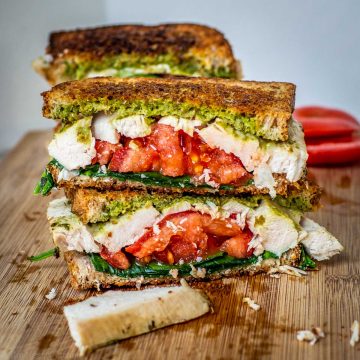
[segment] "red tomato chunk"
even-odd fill
[[[242,230],[238,224],[232,219],[212,219],[209,215],[191,211],[186,211],[181,213],[171,214],[162,219],[155,227],[150,229],[138,240],[133,244],[125,248],[125,251],[133,255],[140,260],[148,261],[154,258],[162,262],[170,264],[177,263],[181,260],[185,261],[190,261],[194,260],[198,257],[205,257],[215,252],[220,251],[226,252],[231,256],[239,258],[244,258],[252,255],[253,249],[249,250],[248,245],[252,237],[252,233],[247,229]]]
[[[222,184],[232,184],[241,185],[247,182],[252,176],[244,168],[239,158],[232,154],[228,154],[223,150],[216,148],[212,148],[202,141],[197,133],[192,137],[182,131],[175,131],[172,126],[160,124],[156,124],[152,126],[152,132],[149,136],[142,138],[132,139],[121,137],[121,143],[117,145],[110,144],[105,141],[96,140],[96,150],[97,154],[92,161],[93,164],[108,165],[109,170],[116,172],[138,172],[157,171],[166,176],[176,177],[186,175],[193,176],[197,182],[207,182],[212,181],[213,185]]]

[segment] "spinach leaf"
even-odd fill
[[[55,247],[55,248],[44,252],[38,255],[31,256],[27,258],[30,261],[35,262],[43,260],[49,257],[54,256],[57,258],[59,257],[59,249],[58,247]]]
[[[312,258],[307,254],[305,249],[302,245],[301,254],[299,268],[303,270],[312,269],[316,268],[316,262],[312,260]]]
[[[42,174],[40,181],[39,181],[34,189],[34,194],[40,194],[44,196],[49,194],[55,185],[52,175],[48,172],[47,168]]]
[[[258,257],[252,256],[248,258],[240,259],[232,257],[224,253],[218,253],[198,262],[189,263],[173,265],[162,264],[153,261],[148,264],[144,265],[134,262],[129,269],[123,270],[115,268],[101,258],[99,254],[91,253],[89,256],[92,263],[97,271],[103,272],[122,277],[138,277],[140,276],[149,277],[170,276],[169,271],[173,269],[178,270],[178,274],[182,276],[190,275],[192,269],[191,265],[197,268],[205,268],[208,275],[222,270],[250,265],[256,263]]]
[[[121,181],[134,181],[143,183],[145,185],[155,185],[163,187],[194,188],[205,188],[214,189],[209,185],[205,184],[197,185],[194,184],[190,176],[168,177],[156,172],[125,173],[121,173],[110,171],[102,172],[98,163],[94,165],[89,165],[84,168],[79,170],[79,175],[83,175],[91,177],[104,178],[109,177],[117,179]],[[52,165],[58,167],[60,170],[64,168],[57,160],[54,159],[50,161],[48,165]],[[232,185],[222,185],[218,188],[221,190],[232,190],[236,187]],[[244,185],[251,185],[253,182],[252,178]],[[47,174],[51,175],[45,170]]]
[[[163,187],[168,187],[191,188],[197,187],[202,188],[213,188],[206,184],[196,185],[193,183],[191,177],[186,175],[177,177],[171,177],[165,176],[157,172],[126,173],[120,173],[116,172],[108,171],[104,173],[100,171],[100,168],[98,164],[88,166],[84,169],[80,169],[80,175],[85,175],[91,177],[110,177],[115,178],[121,181],[133,181],[140,182],[146,185],[155,185]],[[229,190],[234,189],[234,186],[230,185],[221,185],[219,189],[225,190]]]
[[[275,254],[269,251],[265,250],[261,255],[264,260],[272,258],[276,258],[275,259],[279,257]]]
[[[56,167],[61,170],[64,169],[64,166],[57,161],[57,160],[53,158],[48,164],[48,165],[52,165]]]

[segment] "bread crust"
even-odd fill
[[[105,273],[96,271],[91,262],[89,257],[85,254],[74,251],[64,252],[64,258],[68,267],[70,275],[70,281],[73,288],[80,290],[95,288],[99,290],[102,288],[109,288],[113,286],[122,287],[138,287],[144,285],[162,285],[179,284],[181,277],[173,278],[170,273],[168,277],[148,278],[144,277],[134,278],[123,278]],[[236,277],[244,275],[254,275],[258,273],[267,272],[278,265],[283,265],[298,266],[301,255],[301,248],[298,246],[283,254],[280,260],[272,259],[265,260],[260,266],[255,264],[244,267],[235,268],[224,270],[220,272],[200,277],[189,276],[183,277],[188,282],[210,281],[226,277]]]
[[[44,101],[43,108],[43,116],[49,118],[55,117],[53,111],[60,106],[75,105],[81,102],[110,102],[116,100],[126,103],[137,101],[151,102],[160,100],[180,104],[185,103],[196,111],[198,109],[207,108],[217,113],[220,118],[223,110],[225,110],[238,117],[256,118],[258,128],[268,128],[269,136],[264,137],[276,140],[288,140],[288,124],[291,118],[294,107],[295,95],[295,85],[290,83],[270,82],[242,81],[214,78],[208,78],[174,77],[168,76],[160,78],[113,78],[109,77],[97,78],[92,78],[76,81],[70,81],[57,85],[50,90],[42,93]]]
[[[222,33],[215,29],[204,25],[185,23],[180,23],[176,24],[162,24],[153,26],[139,25],[121,25],[79,29],[68,31],[51,32],[49,39],[49,44],[46,50],[47,54],[49,54],[55,59],[59,57],[65,58],[74,54],[86,56],[88,58],[97,59],[110,54],[126,53],[128,54],[137,53],[145,55],[161,55],[171,52],[177,55],[180,59],[190,55],[196,55],[202,57],[208,57],[213,56],[224,61],[234,67],[235,61],[230,45]]]

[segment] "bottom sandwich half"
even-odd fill
[[[126,192],[100,192],[89,189],[74,189],[66,192],[68,198],[53,200],[48,207],[48,217],[54,242],[63,254],[70,272],[72,285],[79,289],[125,286],[138,287],[142,284],[163,284],[178,283],[182,277],[189,281],[208,280],[262,272],[285,272],[298,274],[307,269],[316,268],[315,260],[325,260],[342,251],[341,243],[324,228],[306,217],[295,208],[285,208],[266,197],[248,198],[168,195]]]

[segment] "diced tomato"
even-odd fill
[[[241,233],[239,233],[235,236],[225,241],[222,245],[220,249],[223,251],[228,253],[228,255],[238,258],[245,258],[251,256],[254,250],[255,249],[252,249],[248,250],[248,245],[252,238],[252,233],[248,230]]]
[[[125,254],[121,251],[114,253],[109,252],[107,248],[103,246],[99,255],[111,265],[117,268],[122,269],[127,269],[130,267],[130,263]]]
[[[232,154],[228,154],[221,150],[216,148],[212,148],[202,141],[198,134],[194,133],[192,137],[181,130],[176,132],[172,126],[160,124],[156,124],[152,126],[152,131],[151,135],[141,138],[133,139],[122,137],[122,144],[116,145],[97,140],[96,144],[97,156],[93,159],[93,163],[107,164],[110,162],[109,169],[113,171],[122,172],[133,172],[156,171],[171,177],[181,176],[185,174],[195,176],[199,182],[204,181],[213,181],[218,184],[234,184],[245,183],[251,176],[244,168],[239,158]],[[206,170],[208,171],[206,180],[203,175]]]
[[[204,227],[205,233],[213,235],[219,237],[230,237],[234,236],[240,232],[241,232],[241,230],[240,226],[236,224],[234,220],[228,219],[214,219],[208,225]]]
[[[182,260],[187,262],[196,259],[199,253],[199,251],[196,244],[191,242],[184,241],[184,239],[180,236],[175,235],[171,237],[169,244],[165,250],[161,252],[156,252],[153,254],[154,258],[162,262],[170,264],[176,263]]]
[[[185,154],[185,159],[187,171],[187,174],[199,176],[203,173],[204,167],[206,167],[207,163],[210,159],[210,154],[212,150],[209,146],[203,143],[198,134],[194,133],[192,137],[185,133],[181,131],[180,133],[181,137],[181,143],[183,150]]]
[[[218,149],[214,149],[211,155],[211,159],[208,164],[208,169],[210,170],[212,179],[216,182],[220,184],[229,184],[248,177],[248,172],[244,168],[239,158],[232,154],[227,154],[222,150]]]
[[[109,169],[112,171],[123,172],[142,172],[149,171],[153,169],[153,161],[157,158],[157,154],[154,150],[150,148],[146,148],[141,142],[135,142],[134,148],[124,147],[115,152],[109,165]]]
[[[155,259],[163,263],[169,264],[171,265],[175,263],[174,257],[171,251],[167,249],[164,250],[159,252],[154,252],[152,255]]]
[[[309,155],[308,162],[309,165],[329,165],[346,164],[358,161],[360,161],[360,136],[355,137],[336,138],[317,140],[307,142],[307,151]]]
[[[94,164],[98,163],[101,165],[107,165],[110,161],[114,153],[118,150],[122,148],[122,144],[112,144],[106,141],[96,140],[95,147],[96,152],[96,156],[92,159],[92,164]]]
[[[181,213],[171,214],[167,216],[157,224],[158,230],[151,229],[132,245],[128,246],[125,251],[132,254],[140,260],[145,258],[151,256],[159,261],[170,264],[176,263],[181,260],[188,261],[194,260],[199,256],[207,256],[220,250],[228,252],[232,256],[243,258],[251,255],[252,251],[247,250],[248,244],[252,237],[250,230],[243,230],[231,219],[212,219],[209,215],[191,211],[186,211]]]
[[[159,154],[160,158],[160,171],[163,175],[170,176],[174,177],[184,175],[186,169],[185,166],[185,161],[184,154],[182,150],[180,140],[180,136],[179,132],[174,130],[172,126],[160,124],[153,125],[153,131],[149,138],[149,147],[152,146],[156,148]]]
[[[168,247],[172,254],[173,254],[174,262],[176,263],[182,260],[186,262],[193,260],[195,260],[199,253],[199,249],[196,243],[192,242],[184,241],[184,239],[178,236],[176,236],[171,238],[171,241]],[[201,251],[203,249],[200,249],[200,253]]]
[[[206,249],[207,237],[203,230],[203,226],[208,224],[211,219],[209,215],[203,215],[199,213],[190,211],[172,214],[167,216],[157,224],[159,229],[158,233],[154,232],[153,227],[136,242],[126,248],[126,251],[138,258],[142,258],[156,252],[161,252],[169,245],[170,241],[173,236],[180,236],[184,242],[193,243],[200,249]]]
[[[295,119],[302,123],[304,130],[305,138],[338,136],[346,136],[350,135],[354,132],[360,130],[360,125],[356,119],[351,115],[343,111],[337,109],[314,106],[305,106],[296,109],[293,114]]]
[[[217,183],[222,184],[238,183],[241,179],[244,183],[250,176],[243,166],[239,158],[232,154],[228,154],[223,150],[216,148],[215,149],[211,148],[200,139],[199,135],[195,133],[193,138],[186,134],[182,134],[182,146],[186,156],[186,160],[187,174],[198,176],[202,175],[205,169],[211,170],[209,174],[211,180]]]

